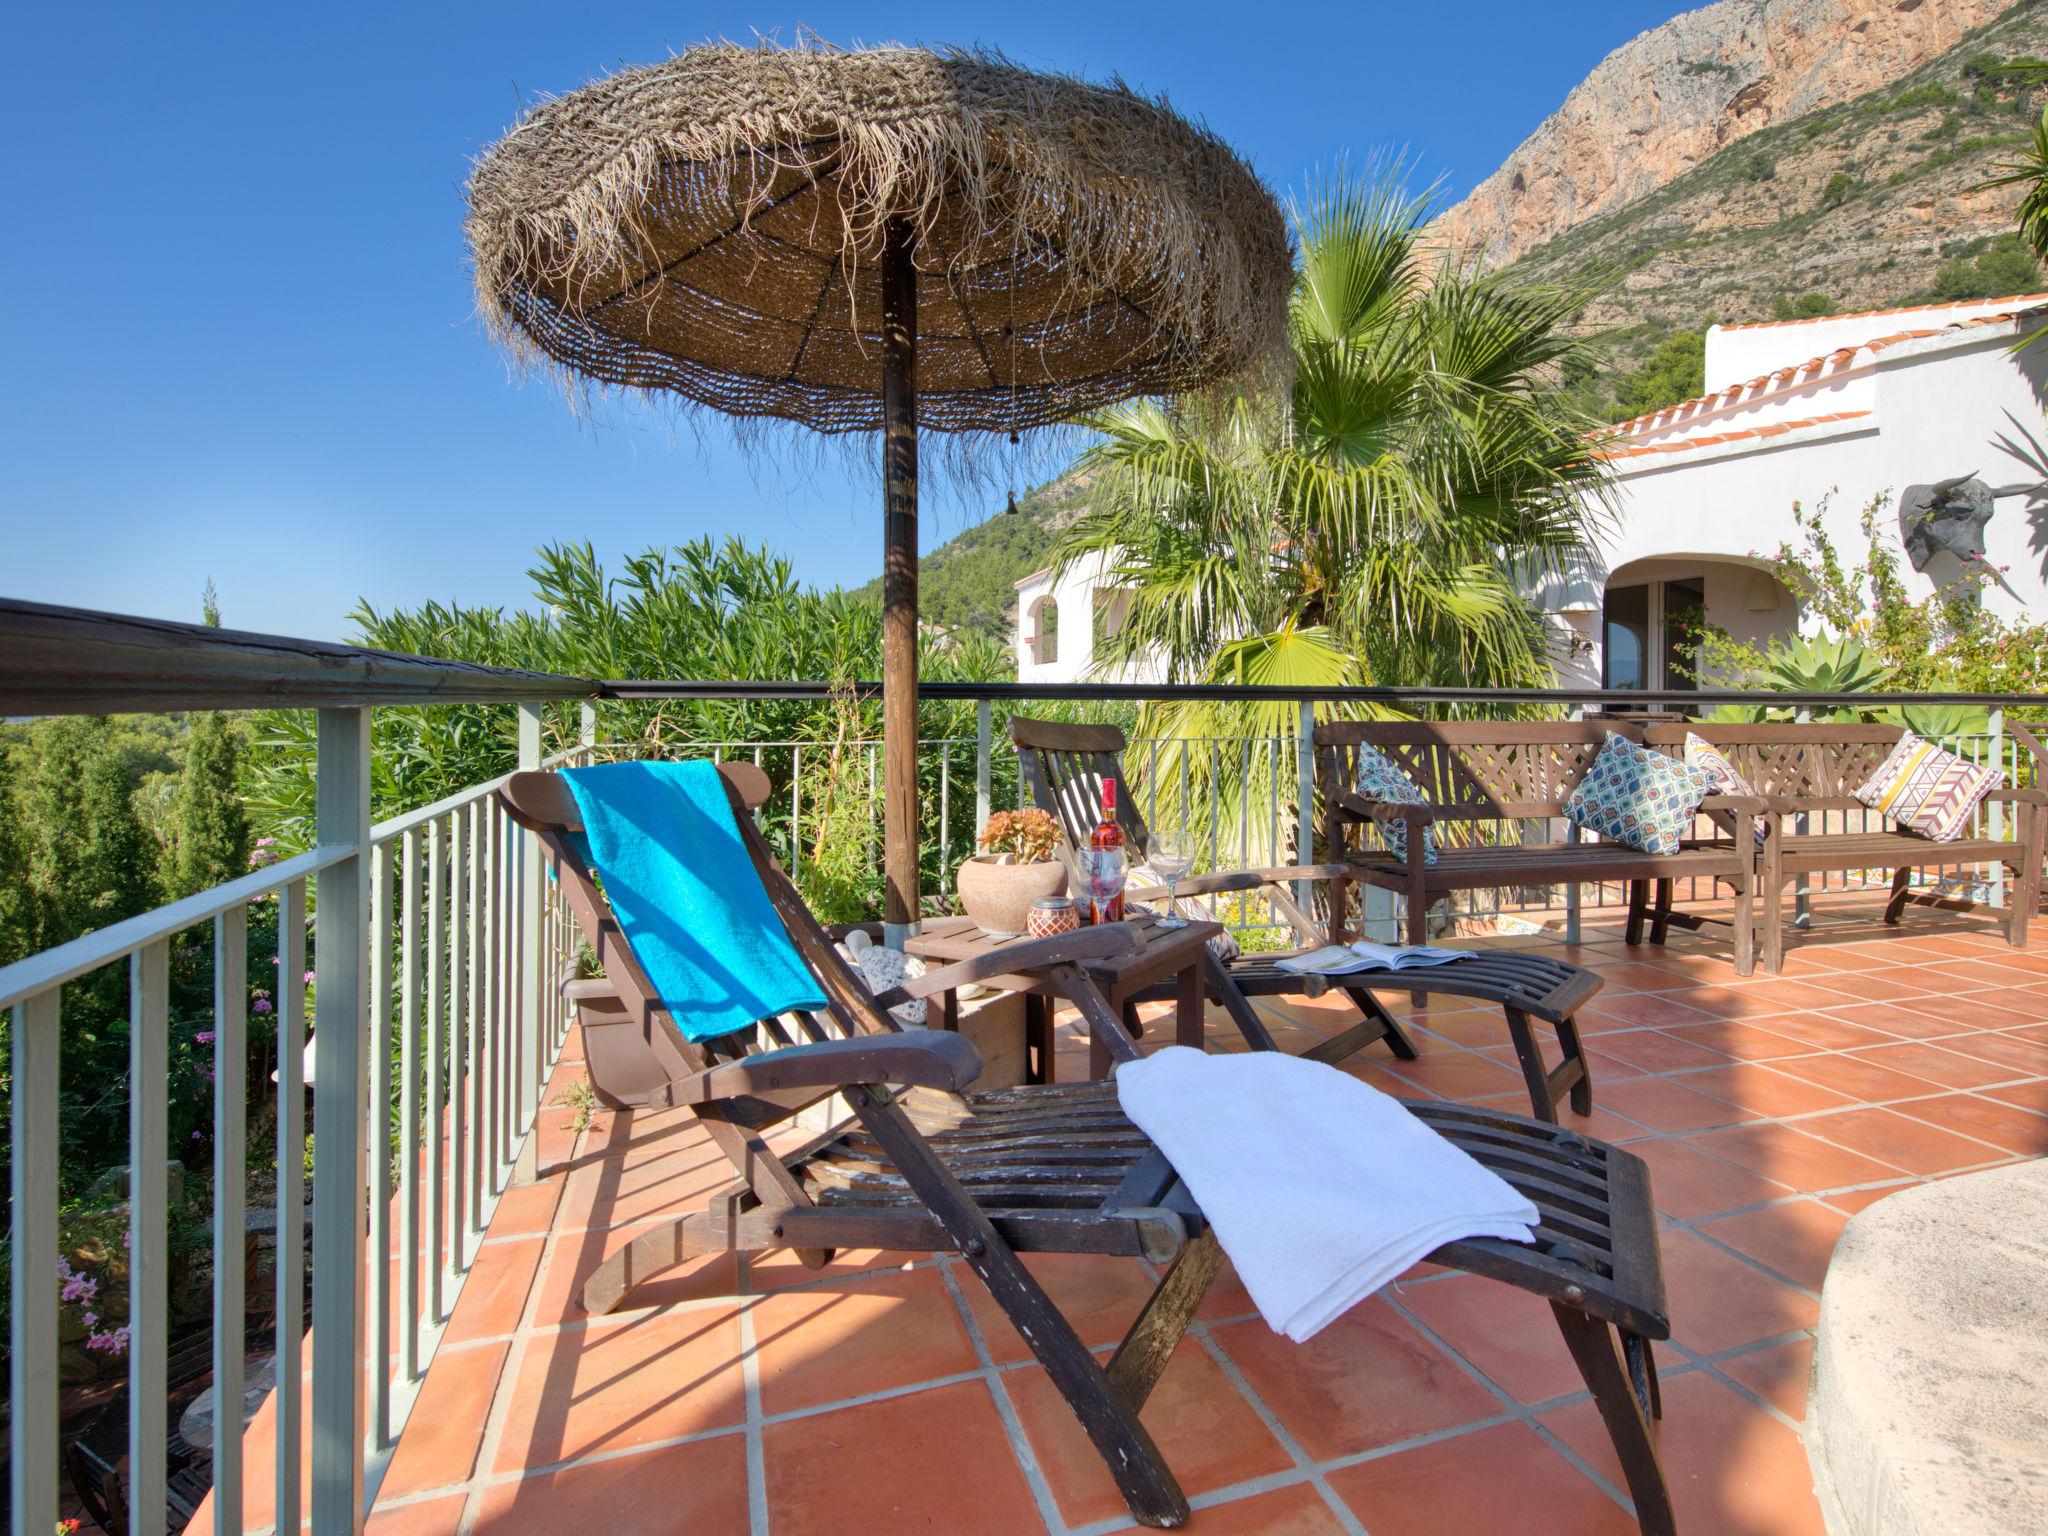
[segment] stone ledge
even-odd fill
[[[1853,1218],[1842,1235],[1825,1282],[1805,1431],[1816,1489],[1834,1536],[2006,1536],[2048,1529],[2048,1262],[2048,1161],[2035,1161],[1949,1179],[1889,1196]]]

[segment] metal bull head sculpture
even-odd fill
[[[1901,497],[1899,518],[1902,541],[1915,571],[1924,571],[1936,553],[1946,551],[1966,563],[1985,557],[1984,530],[1994,511],[1995,493],[1972,473],[1933,483],[1908,486]]]

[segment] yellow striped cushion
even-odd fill
[[[1903,827],[1938,842],[1954,841],[1963,834],[1978,803],[1993,789],[2002,786],[2004,776],[1995,769],[1974,765],[1908,731],[1902,734],[1894,749],[1870,780],[1853,791],[1855,798]]]

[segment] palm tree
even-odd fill
[[[1289,388],[1179,404],[1129,403],[1092,420],[1100,439],[1082,457],[1098,486],[1089,508],[1057,545],[1056,564],[1101,557],[1109,580],[1130,590],[1124,625],[1098,648],[1098,670],[1111,675],[1142,659],[1163,664],[1169,679],[1286,685],[1534,685],[1551,676],[1540,624],[1523,590],[1585,544],[1590,522],[1608,502],[1609,474],[1590,433],[1596,424],[1569,404],[1558,381],[1584,349],[1567,328],[1589,293],[1517,283],[1430,249],[1426,231],[1435,196],[1409,194],[1398,162],[1325,184],[1295,216],[1301,254],[1289,310],[1293,371]],[[1146,709],[1140,734],[1188,742],[1217,737],[1291,738],[1296,723],[1289,707],[1165,703]],[[1275,787],[1241,783],[1245,753],[1215,755],[1205,772],[1199,754],[1187,787],[1194,804],[1222,802],[1226,831],[1241,791],[1292,786],[1291,753]]]

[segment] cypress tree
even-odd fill
[[[233,717],[218,712],[191,716],[181,773],[177,781],[171,821],[171,840],[166,884],[173,898],[200,892],[246,872],[249,847],[249,830],[245,809],[237,788],[240,745],[239,731]]]

